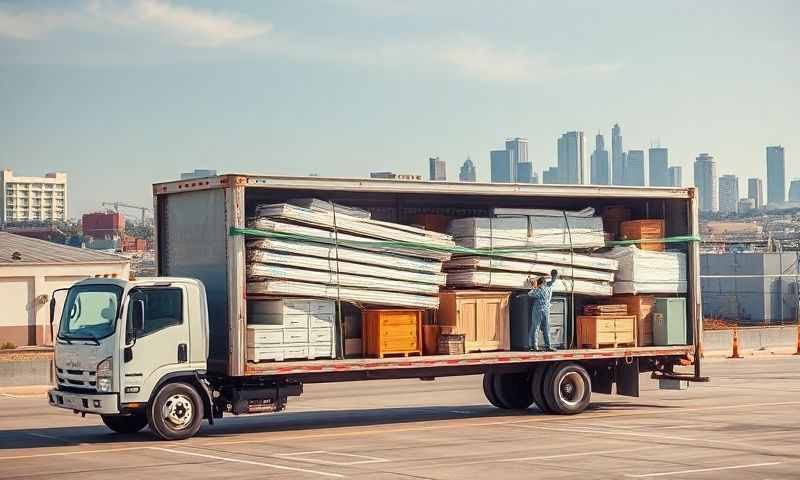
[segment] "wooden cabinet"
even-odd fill
[[[510,350],[509,333],[509,294],[502,292],[494,292],[471,290],[444,291],[440,295],[440,304],[438,320],[443,333],[465,334],[465,348],[467,352],[502,350]]]
[[[636,346],[636,317],[631,315],[625,316],[614,316],[607,315],[603,316],[580,316],[577,318],[578,334],[578,348],[594,348],[628,346]]]
[[[364,347],[366,356],[374,356],[382,358],[388,355],[421,355],[422,345],[422,310],[388,309],[365,309],[363,319],[363,331]]]
[[[633,220],[620,223],[620,238],[623,240],[652,240],[663,239],[665,234],[665,220],[651,219],[649,220]],[[664,243],[658,243],[644,242],[637,245],[641,250],[660,251],[664,251]]]
[[[636,316],[637,320],[637,346],[648,346],[653,345],[653,313],[656,299],[652,296],[642,295],[617,295],[605,301],[604,303],[611,304],[624,304],[628,306],[627,314]]]

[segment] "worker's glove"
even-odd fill
[[[550,273],[551,279],[554,280],[558,277],[558,273],[557,270],[553,269]]]

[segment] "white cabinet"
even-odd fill
[[[247,360],[252,362],[269,361],[280,361],[298,359],[335,358],[336,348],[334,324],[335,312],[335,303],[331,300],[309,299],[248,300],[247,353]]]

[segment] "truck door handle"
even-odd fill
[[[184,363],[188,361],[188,357],[187,344],[185,343],[180,343],[179,345],[178,343],[177,353],[177,357],[178,363]]]

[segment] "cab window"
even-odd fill
[[[157,287],[153,288],[138,288],[131,292],[129,306],[135,301],[140,300],[144,302],[144,311],[143,328],[135,333],[137,337],[142,337],[171,326],[180,325],[182,321],[182,312],[183,306],[182,301],[183,289],[171,287]],[[129,307],[128,318],[132,320],[133,309]]]

